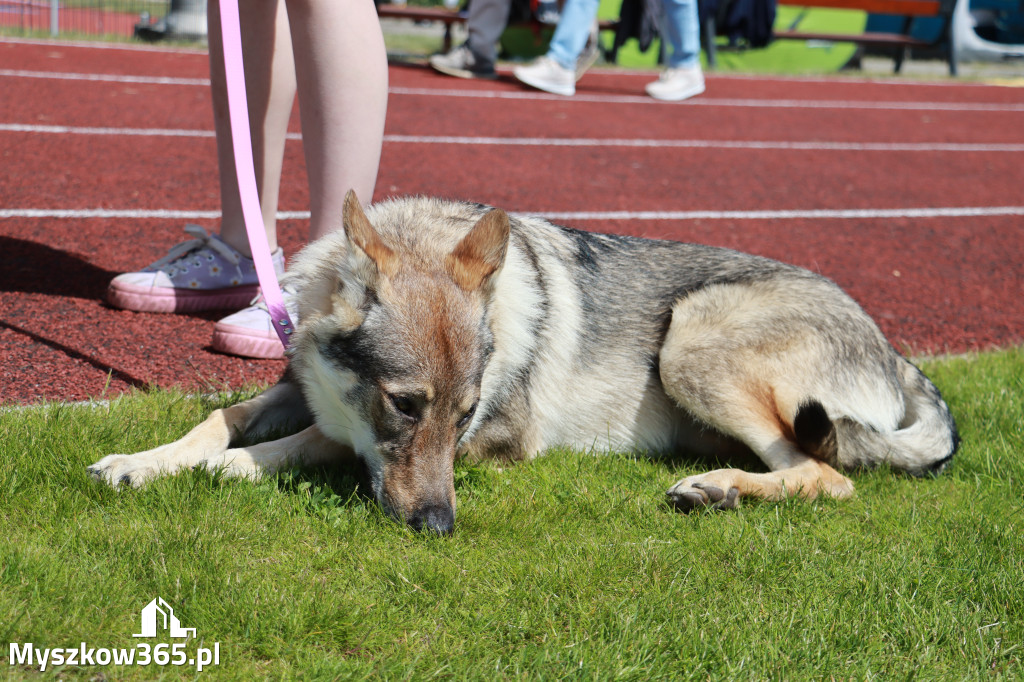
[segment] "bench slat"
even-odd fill
[[[456,11],[432,7],[415,7],[387,4],[382,4],[377,7],[377,14],[382,17],[421,20],[441,21],[447,24],[463,22],[467,20]]]
[[[913,47],[930,47],[931,43],[908,36],[897,34],[868,32],[857,34],[840,34],[792,31],[777,31],[772,34],[775,39],[807,40],[815,40],[835,42],[853,42],[861,44],[887,45]]]

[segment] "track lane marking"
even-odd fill
[[[623,139],[466,136],[389,135],[384,135],[384,142],[394,144],[426,144],[558,147],[662,148],[722,149],[731,150],[836,151],[996,153],[1024,153],[1024,143],[957,143],[943,142],[909,143],[758,141],[679,139]],[[0,124],[0,132],[16,132],[50,134],[212,138],[216,135],[213,130],[100,127],[24,124]],[[286,136],[291,140],[301,140],[301,134],[292,132]]]
[[[873,110],[985,112],[1024,112],[1024,104],[1004,103],[923,102],[835,100],[766,99],[698,97],[679,103],[665,103],[641,95],[597,95],[582,93],[569,97],[529,91],[467,90],[439,88],[415,88],[394,86],[389,88],[389,96],[413,96],[517,100],[576,102],[607,104],[637,104],[661,106],[687,106],[710,107]],[[0,69],[0,77],[49,79],[142,84],[200,86],[209,87],[209,79],[141,76]]]
[[[697,107],[781,108],[875,110],[1017,112],[1024,112],[1024,104],[986,103],[876,101],[771,99],[725,98],[703,96],[676,103],[660,102],[649,97],[637,95],[591,95],[578,93],[571,97],[532,92],[391,87],[388,93],[396,95],[465,98],[560,101],[565,102],[584,102],[606,104],[641,104],[663,106]]]
[[[727,211],[703,210],[675,211],[514,211],[517,215],[536,216],[552,220],[595,221],[779,220],[830,219],[897,219],[906,218],[919,219],[1018,216],[1024,215],[1024,206],[964,207],[868,209],[810,209]],[[126,209],[22,209],[0,208],[0,219],[163,219],[167,220],[216,219],[221,216],[220,210]],[[308,211],[278,211],[277,220],[306,220],[311,216]]]
[[[110,82],[134,84],[171,85],[201,86],[210,87],[210,80],[206,78],[194,78],[164,77],[106,74],[37,71],[8,69],[0,69],[0,77],[44,79],[100,82]]]

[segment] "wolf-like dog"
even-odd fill
[[[155,476],[197,466],[221,469],[228,476],[254,477],[296,465],[325,463],[355,455],[365,463],[373,495],[391,515],[418,529],[450,534],[455,520],[454,460],[461,456],[519,461],[560,445],[589,451],[626,450],[728,457],[753,452],[770,470],[759,474],[728,467],[682,479],[667,492],[669,503],[684,510],[702,506],[733,507],[744,497],[778,500],[790,495],[848,497],[855,491],[851,480],[838,471],[884,463],[913,475],[938,472],[949,463],[959,443],[954,420],[934,384],[892,348],[870,317],[834,283],[802,268],[721,248],[585,232],[475,204],[424,198],[397,199],[362,208],[350,191],[342,215],[343,229],[306,247],[291,266],[291,283],[298,289],[298,323],[284,379],[254,399],[215,412],[179,441],[134,455],[108,455],[89,469],[109,484],[138,486]],[[266,433],[293,433],[266,443]]]

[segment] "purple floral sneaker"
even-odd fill
[[[259,287],[253,259],[244,256],[221,240],[217,235],[210,235],[199,225],[186,225],[185,231],[195,238],[172,247],[168,255],[158,260],[139,272],[124,273],[114,278],[108,287],[107,302],[114,307],[143,312],[191,312],[214,309],[243,308],[258,294]],[[279,247],[272,256],[275,269],[280,276],[284,270],[284,253]]]

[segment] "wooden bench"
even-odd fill
[[[443,52],[447,53],[452,48],[452,25],[466,23],[467,18],[457,11],[438,7],[421,7],[383,3],[377,5],[378,16],[382,18],[390,18],[407,19],[415,21],[426,21],[444,23]]]
[[[415,21],[428,21],[444,23],[443,52],[447,53],[452,48],[452,26],[456,24],[463,24],[467,22],[467,17],[456,10],[452,10],[435,7],[421,7],[383,3],[377,6],[378,17],[387,18],[407,19]],[[614,31],[618,25],[618,21],[606,20],[601,20],[598,24],[600,31]],[[540,27],[544,26],[538,22],[527,22],[520,25]]]
[[[865,11],[871,14],[894,15],[903,18],[901,32],[865,32],[857,34],[810,32],[802,31],[795,27],[787,30],[777,30],[772,34],[775,40],[811,40],[841,42],[852,42],[862,45],[889,47],[894,50],[894,72],[899,73],[910,48],[934,48],[945,44],[950,75],[957,75],[956,56],[951,44],[952,13],[955,6],[955,0],[777,0],[777,4],[809,8],[823,8]],[[938,40],[932,42],[921,40],[910,35],[915,19],[921,17],[938,17],[944,21]],[[705,44],[708,54],[709,65],[713,67],[715,62],[715,47],[713,39],[706,39]],[[709,19],[709,25],[704,27],[706,36],[715,36],[713,19]]]

